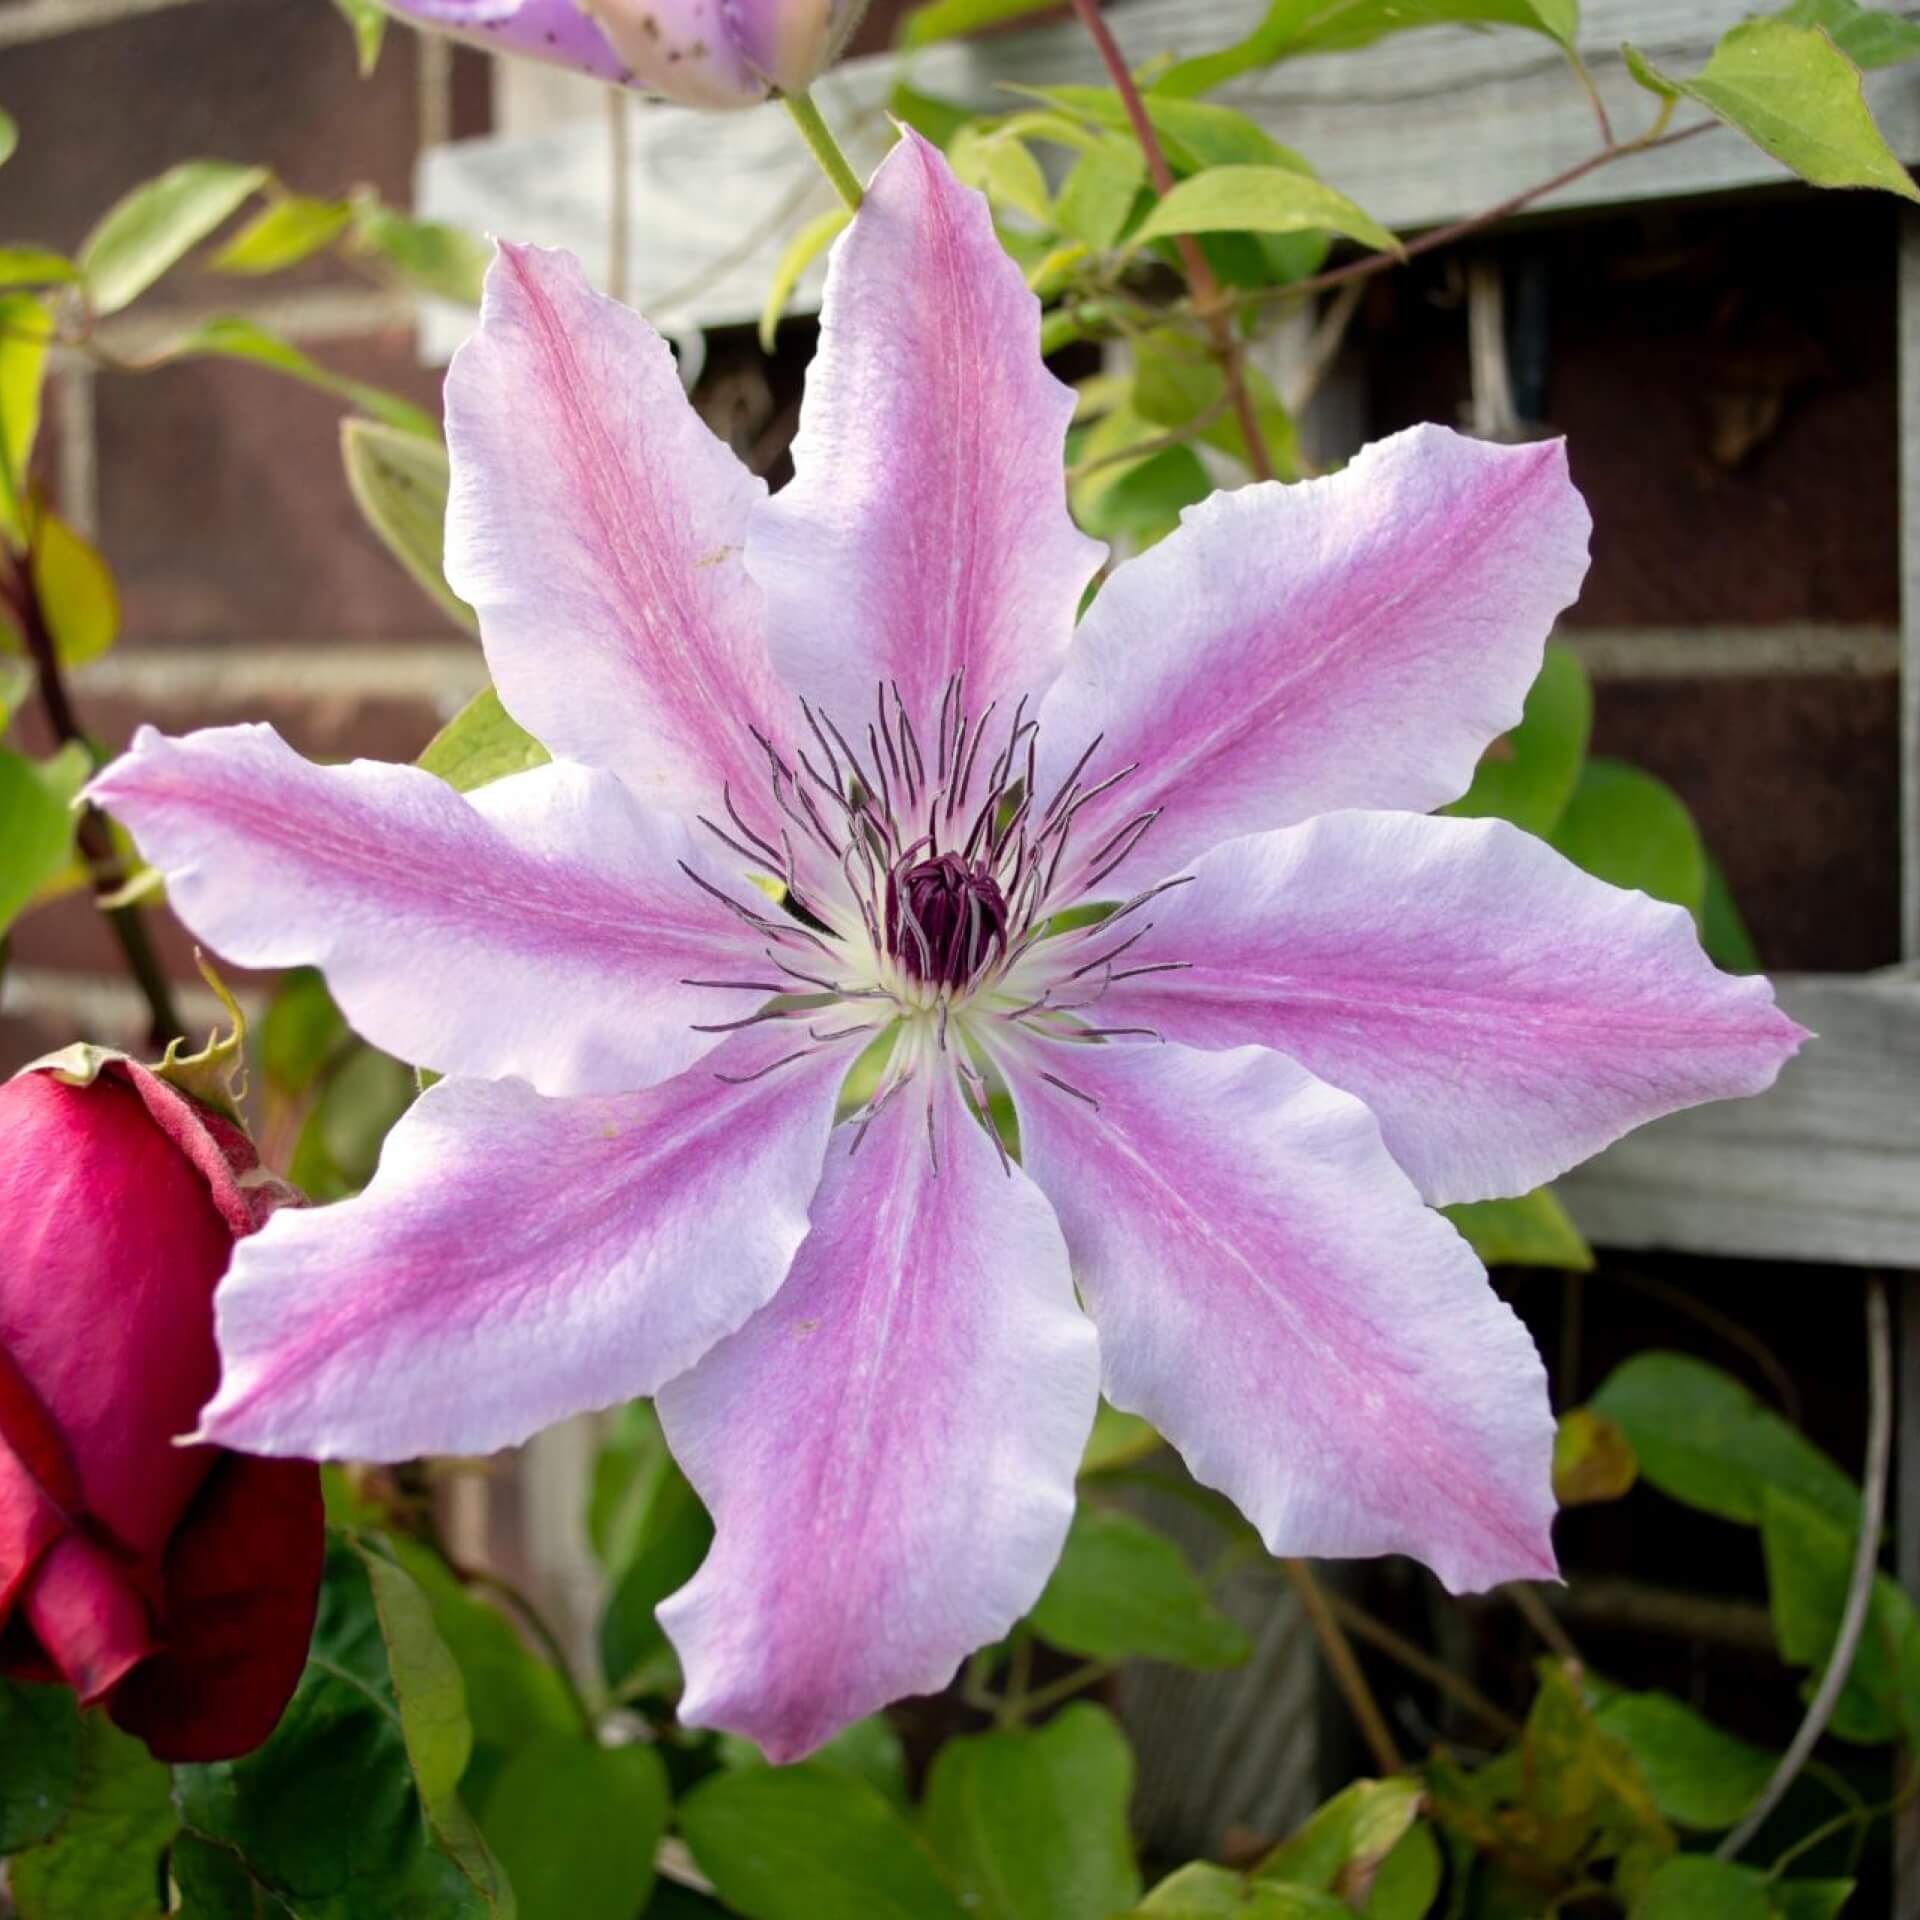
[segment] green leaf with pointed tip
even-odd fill
[[[18,148],[18,133],[17,124],[11,115],[0,109],[0,164],[4,164]]]
[[[1229,1667],[1245,1661],[1252,1647],[1243,1629],[1215,1606],[1177,1544],[1138,1519],[1114,1510],[1084,1505],[1077,1511],[1058,1565],[1028,1619],[1035,1632],[1057,1647],[1095,1659],[1151,1658],[1203,1669]]]
[[[415,581],[448,616],[469,632],[477,631],[477,617],[446,583],[443,566],[445,517],[450,480],[447,452],[437,433],[428,438],[381,421],[348,420],[342,426],[342,457],[350,492],[372,531]]]
[[[897,37],[903,46],[918,46],[972,33],[986,27],[1003,25],[1054,8],[1059,0],[933,0],[908,12]]]
[[[327,247],[345,231],[354,213],[349,202],[289,194],[275,200],[256,216],[210,263],[216,271],[239,276],[258,276],[287,269]]]
[[[35,246],[0,246],[0,290],[68,284],[79,278],[79,270],[67,257],[49,249]]]
[[[115,1728],[102,1711],[81,1717],[76,1785],[64,1819],[49,1840],[9,1861],[11,1895],[19,1920],[153,1920],[163,1909],[163,1855],[178,1826],[170,1799],[168,1771],[137,1740]]]
[[[1255,1882],[1211,1863],[1196,1862],[1177,1870],[1159,1883],[1133,1913],[1161,1920],[1351,1920],[1353,1909],[1344,1901],[1310,1888]]]
[[[1920,201],[1920,190],[1882,136],[1862,95],[1859,69],[1820,27],[1794,25],[1781,18],[1750,20],[1724,33],[1702,71],[1688,80],[1662,73],[1641,55],[1633,55],[1635,77],[1696,101],[1803,178],[1818,186],[1875,188]]]
[[[107,316],[126,307],[225,221],[270,178],[265,168],[212,161],[183,162],[131,191],[108,212],[83,243],[76,260],[86,280],[93,310]]]
[[[1423,1785],[1413,1776],[1354,1781],[1314,1812],[1302,1828],[1265,1856],[1251,1872],[1254,1882],[1303,1886],[1324,1892],[1346,1893],[1355,1884],[1371,1884],[1373,1874],[1411,1828],[1423,1804]]]
[[[0,1856],[17,1853],[48,1838],[66,1816],[80,1779],[81,1721],[71,1690],[62,1686],[26,1684],[0,1678]]]
[[[65,866],[72,852],[76,825],[71,804],[93,769],[85,748],[76,741],[43,762],[0,749],[0,935]]]
[[[1659,1812],[1677,1826],[1700,1832],[1720,1831],[1735,1825],[1751,1806],[1773,1772],[1775,1757],[1713,1725],[1685,1703],[1664,1692],[1620,1692],[1608,1693],[1594,1710],[1595,1725],[1630,1748]]]
[[[805,224],[783,251],[772,275],[760,317],[758,335],[763,352],[774,352],[779,323],[793,291],[806,269],[848,224],[853,215],[844,205],[835,205]]]
[[[380,388],[334,373],[298,348],[246,317],[231,315],[206,320],[172,342],[160,357],[165,360],[217,357],[234,359],[258,365],[339,397],[377,421],[416,437],[438,442],[439,428],[432,416],[407,401]]]
[[[1349,236],[1377,250],[1398,252],[1397,238],[1339,191],[1289,167],[1272,165],[1233,165],[1210,168],[1181,182],[1156,205],[1131,238],[1137,246],[1162,236],[1216,232],[1282,234],[1310,231],[1331,231]]]
[[[491,686],[473,697],[430,741],[416,762],[460,791],[470,791],[508,775],[546,764],[551,757],[545,748],[508,716]]]
[[[1839,1920],[1858,1884],[1853,1879],[1776,1880],[1771,1887],[1777,1920]]]
[[[1743,974],[1757,973],[1763,970],[1758,951],[1736,903],[1723,869],[1709,850],[1705,857],[1705,891],[1700,920],[1702,945],[1715,964],[1728,971]]]
[[[175,1798],[185,1827],[243,1863],[266,1913],[287,1907],[302,1920],[359,1920],[368,1915],[432,1914],[436,1920],[512,1920],[513,1899],[455,1796],[435,1791],[433,1810],[408,1758],[416,1746],[426,1755],[430,1785],[438,1790],[463,1742],[447,1703],[444,1649],[435,1654],[423,1597],[391,1566],[384,1581],[392,1651],[375,1603],[368,1560],[354,1546],[337,1540],[330,1545],[311,1653],[294,1697],[266,1745],[238,1761],[174,1768]]]
[[[1258,26],[1248,36],[1226,48],[1177,63],[1154,80],[1154,92],[1186,96],[1205,93],[1244,72],[1300,55],[1357,49],[1398,31],[1447,24],[1510,25],[1540,33],[1571,49],[1578,25],[1576,0],[1274,0]]]
[[[1594,1255],[1550,1188],[1543,1188],[1515,1197],[1450,1205],[1440,1209],[1485,1265],[1529,1266],[1576,1272],[1592,1271]]]
[[[1841,52],[1862,69],[1878,69],[1920,57],[1920,24],[1892,11],[1861,6],[1854,0],[1800,0],[1773,16],[1794,26],[1823,29]]]
[[[421,292],[463,306],[477,308],[492,248],[465,230],[444,222],[410,216],[386,205],[368,190],[355,195],[353,206],[354,245],[385,260]]]
[[[922,1830],[974,1920],[1106,1920],[1139,1897],[1140,1881],[1127,1823],[1135,1767],[1125,1736],[1103,1708],[1084,1702],[1068,1706],[1044,1727],[965,1736],[948,1741],[934,1759],[922,1814]]]
[[[897,1810],[869,1786],[841,1772],[809,1763],[720,1772],[697,1785],[678,1806],[678,1825],[697,1862],[728,1907],[748,1920],[821,1920],[830,1915],[858,1915],[861,1920],[966,1920],[966,1911],[940,1873],[930,1852]]]
[[[43,384],[54,323],[45,304],[31,293],[0,294],[0,537],[17,550],[26,547],[28,472],[40,420]]]
[[[390,16],[377,0],[334,0],[335,7],[350,25],[355,39],[358,70],[363,79],[375,72]]]
[[[1698,919],[1703,912],[1706,887],[1706,852],[1690,813],[1673,790],[1651,775],[1620,761],[1595,757],[1582,768],[1572,796],[1550,836],[1550,843],[1577,865],[1615,886],[1640,890],[1653,898],[1686,907]]]
[[[1551,834],[1573,796],[1585,755],[1592,721],[1592,686],[1578,655],[1564,644],[1552,643],[1546,647],[1541,670],[1528,693],[1519,725],[1492,743],[1480,761],[1467,794],[1441,811],[1455,816],[1503,818],[1542,838]]]
[[[1619,1423],[1639,1461],[1642,1478],[1673,1499],[1738,1523],[1755,1524],[1761,1519],[1764,1491],[1771,1485],[1798,1495],[1846,1528],[1857,1524],[1859,1494],[1852,1480],[1821,1450],[1731,1376],[1699,1359],[1673,1352],[1645,1352],[1619,1365],[1591,1399],[1591,1407]]]
[[[649,1746],[599,1747],[576,1733],[571,1737],[550,1734],[519,1749],[500,1773],[483,1810],[481,1824],[489,1842],[512,1881],[521,1920],[590,1920],[638,1915],[647,1904],[655,1880],[655,1855],[667,1821],[669,1794],[666,1770],[658,1751]]]

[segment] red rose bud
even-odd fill
[[[21,1680],[64,1681],[166,1760],[211,1761],[250,1751],[271,1733],[301,1673],[312,1628],[325,1539],[318,1471],[310,1462],[257,1460],[210,1446],[177,1447],[218,1379],[211,1300],[235,1241],[294,1193],[261,1169],[243,1129],[132,1061],[81,1048],[0,1084],[0,1672]]]

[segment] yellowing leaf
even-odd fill
[[[813,260],[843,230],[853,216],[844,205],[835,205],[803,226],[782,253],[770,282],[759,322],[759,340],[764,352],[773,353],[780,319],[794,288]]]
[[[1150,213],[1132,237],[1136,244],[1178,234],[1216,232],[1287,233],[1318,230],[1341,233],[1377,250],[1398,252],[1400,245],[1394,235],[1337,190],[1288,167],[1275,165],[1231,165],[1212,168],[1177,184]]]
[[[25,547],[27,518],[27,473],[40,419],[42,392],[52,321],[45,305],[31,294],[0,294],[0,532],[14,548]]]
[[[1638,1462],[1620,1426],[1607,1416],[1579,1407],[1561,1417],[1556,1434],[1552,1469],[1555,1498],[1561,1507],[1610,1501],[1623,1497],[1637,1480]]]
[[[78,278],[78,269],[64,256],[49,249],[30,245],[0,247],[0,289],[13,289],[69,283]]]
[[[107,652],[118,635],[119,609],[116,585],[104,559],[93,545],[51,511],[41,509],[35,518],[31,561],[36,591],[61,664],[70,668],[84,664]]]

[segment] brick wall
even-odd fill
[[[113,747],[142,719],[172,729],[244,719],[269,719],[300,749],[322,758],[413,756],[480,677],[478,652],[411,583],[367,532],[341,478],[336,400],[241,362],[203,361],[136,376],[93,370],[75,359],[51,379],[40,472],[62,510],[100,543],[120,582],[124,614],[119,647],[75,678],[84,721]],[[20,124],[20,150],[0,174],[0,234],[70,249],[120,193],[177,161],[198,156],[267,164],[295,190],[331,195],[363,182],[404,207],[422,143],[486,129],[491,78],[485,58],[396,29],[371,80],[356,75],[351,37],[328,0],[0,0],[0,101]],[[337,369],[437,408],[439,373],[417,365],[410,300],[329,257],[259,283],[182,269],[103,330],[103,343],[126,355],[150,350],[198,313],[247,311]],[[139,1012],[96,911],[79,897],[30,915],[16,927],[0,1011],[0,1070],[78,1036],[134,1042]],[[156,931],[172,972],[193,982],[190,943],[162,912]],[[47,745],[32,715],[23,728],[30,750]]]

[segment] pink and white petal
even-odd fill
[[[1098,1004],[1101,1024],[1149,1026],[1189,1047],[1271,1046],[1369,1104],[1398,1163],[1435,1205],[1518,1193],[1551,1179],[1646,1121],[1690,1105],[1763,1092],[1806,1036],[1777,1006],[1766,979],[1721,974],[1706,957],[1685,910],[1597,881],[1537,839],[1501,821],[1345,812],[1222,845],[1195,863],[1192,882],[1169,897],[1162,927],[1125,962],[1186,961],[1187,967],[1119,981]]]
[[[1452,1590],[1476,1590],[1509,1578],[1552,1578],[1550,1458],[1554,1431],[1543,1368],[1525,1328],[1491,1290],[1482,1267],[1449,1223],[1426,1208],[1386,1151],[1366,1107],[1281,1056],[1259,1048],[1207,1053],[1174,1046],[1031,1044],[1013,1061],[1025,1163],[1061,1218],[1081,1294],[1098,1327],[1107,1398],[1149,1420],[1179,1450],[1197,1479],[1228,1494],[1280,1556],[1352,1556],[1402,1552],[1426,1561]],[[1036,1079],[1051,1070],[1100,1104],[1097,1109]]]
[[[1105,551],[1074,529],[1066,507],[1062,455],[1073,396],[1047,372],[1038,354],[1039,305],[996,237],[983,196],[959,186],[939,152],[908,128],[874,175],[859,215],[835,245],[824,299],[821,340],[807,384],[790,485],[755,511],[748,538],[748,568],[767,592],[770,642],[784,682],[831,713],[857,742],[881,685],[896,684],[929,756],[946,682],[964,668],[966,705],[976,716],[997,699],[1005,718],[1020,694],[1042,694],[1064,660],[1081,592]]]
[[[463,796],[419,768],[369,761],[325,768],[301,759],[266,725],[242,725],[169,738],[143,726],[128,751],[93,781],[88,793],[123,821],[168,884],[170,902],[189,928],[227,960],[247,966],[319,965],[352,1025],[399,1057],[443,1072],[522,1075],[549,1093],[612,1091],[648,1085],[688,1066],[714,1043],[690,1023],[722,1023],[752,1010],[748,995],[684,983],[766,970],[753,930],[695,885],[677,863],[708,875],[711,866],[680,821],[642,808],[615,777],[558,761]]]
[[[1058,1556],[1073,1509],[1074,1474],[1096,1407],[1098,1364],[1094,1332],[1076,1305],[1058,1225],[1036,1187],[1016,1168],[1006,1171],[944,1070],[931,1093],[939,1168],[930,1159],[927,1084],[919,1080],[885,1104],[856,1156],[849,1138],[832,1149],[807,1238],[778,1297],[656,1401],[670,1446],[716,1519],[716,1541],[696,1577],[658,1610],[687,1674],[681,1721],[746,1733],[780,1763],[808,1752],[845,1724],[901,1696],[938,1691],[970,1650],[1000,1637],[1037,1598]]]
[[[848,1050],[826,1047],[762,1073],[794,1045],[788,1034],[760,1029],[736,1037],[682,1077],[635,1095],[551,1100],[516,1081],[444,1080],[426,1091],[388,1136],[373,1183],[359,1197],[320,1209],[284,1209],[241,1243],[214,1302],[223,1378],[195,1436],[246,1452],[275,1456],[393,1460],[425,1453],[489,1453],[567,1415],[654,1392],[772,1297],[805,1233]]]
[[[445,562],[449,584],[475,608],[494,681],[509,712],[557,754],[617,772],[646,804],[688,814],[717,809],[724,786],[759,797],[769,765],[752,732],[786,733],[790,701],[776,684],[766,653],[763,599],[741,560],[749,513],[766,491],[692,411],[665,343],[640,316],[594,292],[570,254],[503,244],[487,276],[479,329],[456,354],[445,385],[451,475]]]
[[[1049,797],[1093,738],[1103,740],[1084,777],[1088,786],[1136,762],[1139,770],[1085,810],[1076,825],[1075,844],[1089,856],[1129,818],[1165,809],[1114,884],[1166,875],[1218,841],[1353,806],[1427,811],[1462,794],[1487,743],[1517,723],[1555,615],[1574,599],[1586,569],[1590,515],[1569,480],[1562,442],[1502,447],[1421,425],[1374,444],[1333,477],[1217,493],[1187,512],[1174,535],[1115,570],[1084,619],[1067,665],[1041,710],[1039,792]]]

